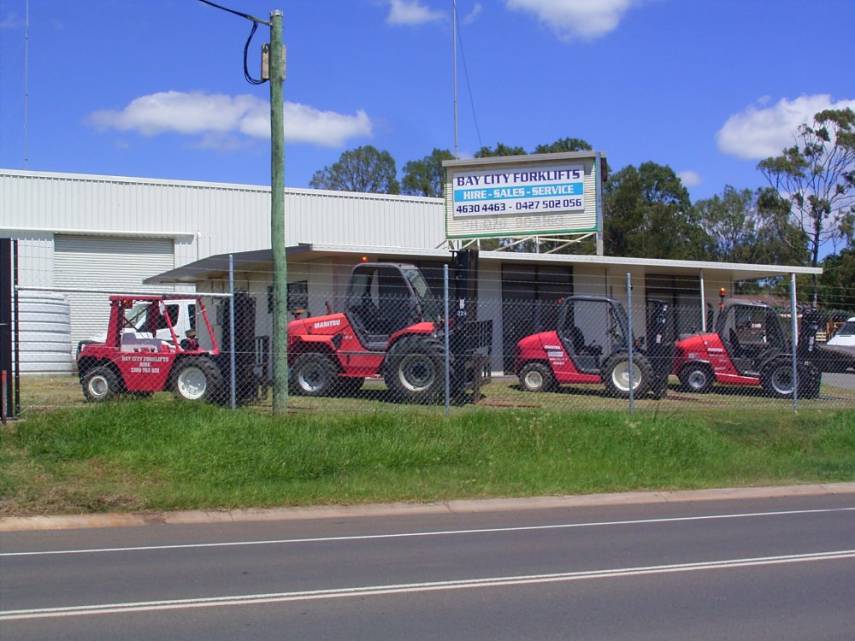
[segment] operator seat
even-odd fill
[[[571,343],[574,354],[581,354],[585,348],[585,340],[584,335],[579,326],[573,325],[568,332],[568,338]]]
[[[739,340],[738,335],[734,328],[730,328],[729,333],[729,340],[733,358],[738,358],[742,357],[744,351],[741,345]]]

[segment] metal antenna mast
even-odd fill
[[[29,0],[25,0],[24,51],[24,57],[23,61],[24,67],[24,118],[23,135],[24,139],[23,144],[23,164],[25,168],[29,165],[29,116],[28,112],[29,106],[28,74],[29,60]]]
[[[456,0],[452,0],[452,71],[453,93],[453,100],[454,154],[455,158],[459,157],[458,117],[458,92],[457,69],[457,17]]]

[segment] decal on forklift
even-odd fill
[[[322,321],[314,323],[313,327],[316,329],[339,326],[341,323],[341,319],[334,319],[332,320]]]
[[[159,364],[170,361],[168,356],[146,355],[122,355],[119,362],[135,364],[135,366],[130,367],[129,371],[133,374],[159,374],[161,370]]]

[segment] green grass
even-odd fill
[[[495,410],[468,408],[446,419],[428,407],[418,411],[370,411],[359,413],[300,411],[279,419],[250,408],[234,412],[205,405],[181,404],[166,397],[29,414],[27,419],[0,432],[0,512],[9,514],[359,503],[379,501],[430,501],[466,497],[541,495],[643,489],[666,489],[855,480],[855,410],[807,409],[795,416],[779,407],[754,409],[750,412],[722,409],[701,413],[641,412],[632,417],[617,410],[562,412],[526,409]]]
[[[476,407],[470,406],[454,409],[465,412],[486,408],[502,410],[511,409],[540,409],[549,411],[608,410],[623,411],[627,406],[626,400],[606,396],[602,385],[564,386],[556,393],[532,394],[519,389],[514,378],[496,379],[483,389],[484,397]],[[651,410],[663,414],[707,413],[711,410],[740,410],[747,406],[774,409],[783,412],[789,411],[791,401],[764,396],[758,388],[738,388],[716,387],[713,393],[700,395],[679,391],[675,378],[666,398],[658,401],[648,398],[638,399],[636,405],[639,410]],[[381,381],[367,381],[359,397],[341,398],[312,398],[292,396],[289,400],[289,407],[300,412],[343,413],[389,411],[418,412],[432,415],[441,412],[441,408],[403,405],[392,401]],[[86,406],[77,376],[59,376],[51,377],[27,376],[22,379],[21,392],[23,412]],[[799,400],[802,409],[842,409],[855,408],[855,389],[845,389],[824,383],[821,398],[813,400]],[[270,403],[268,399],[255,407],[262,412],[269,411]]]

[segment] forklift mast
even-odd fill
[[[492,320],[477,321],[478,293],[479,253],[477,249],[465,249],[453,252],[451,268],[450,296],[453,309],[449,309],[449,340],[452,386],[461,389],[471,382],[475,401],[480,395],[480,387],[490,381],[490,359],[492,343]]]
[[[453,252],[451,270],[453,275],[452,290],[452,299],[456,304],[456,309],[451,312],[457,318],[463,320],[477,320],[478,286],[478,273],[479,253],[477,249],[465,249]]]

